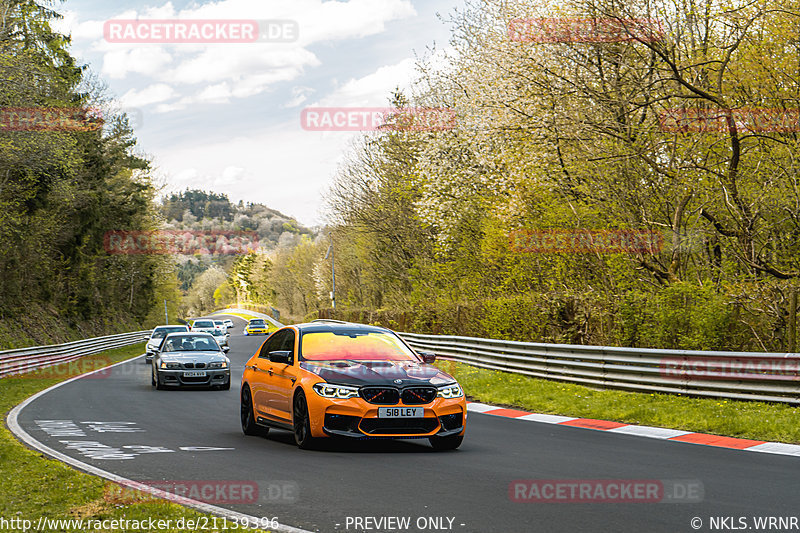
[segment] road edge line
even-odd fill
[[[259,524],[260,518],[220,507],[189,498],[178,496],[109,472],[66,455],[51,448],[37,440],[23,429],[18,421],[18,417],[22,410],[37,399],[58,388],[72,382],[109,369],[117,366],[133,362],[145,357],[145,353],[142,355],[104,367],[58,383],[31,396],[11,409],[6,419],[7,428],[18,440],[32,448],[52,458],[69,465],[76,469],[153,495],[157,497],[198,511],[236,520],[240,523],[245,520],[253,524]],[[276,527],[265,528],[281,533],[314,533],[309,531],[278,523]]]

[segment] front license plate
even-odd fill
[[[192,377],[207,377],[207,373],[204,371],[199,371],[195,372],[186,372],[182,375],[187,378]]]
[[[391,407],[393,408],[379,408],[378,413],[378,418],[424,418],[424,408]]]

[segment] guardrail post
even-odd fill
[[[798,297],[796,289],[792,288],[790,295],[788,324],[789,328],[788,350],[787,351],[794,354],[796,350],[796,331],[797,303]]]

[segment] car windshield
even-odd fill
[[[219,346],[213,338],[205,335],[175,335],[166,339],[164,348],[161,352],[180,352],[203,351],[220,351]]]
[[[225,324],[223,321],[214,321],[214,324],[218,326],[221,326]]]
[[[211,321],[199,320],[201,321],[195,321],[193,325],[193,327],[198,328],[213,328],[215,324]]]
[[[216,329],[210,333],[214,336],[225,336],[226,334],[226,332],[220,329]]]
[[[249,323],[250,326],[265,326],[265,321],[260,319],[258,320],[251,320]]]
[[[348,360],[365,361],[419,361],[412,351],[407,347],[395,335],[381,332],[343,331],[315,332],[303,334],[301,342],[301,354],[303,360],[314,361]]]
[[[176,326],[174,327],[159,327],[154,330],[151,337],[153,339],[159,339],[165,337],[169,333],[180,332],[188,330],[183,326]]]

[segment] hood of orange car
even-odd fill
[[[300,363],[301,368],[318,375],[327,382],[334,384],[358,386],[374,385],[407,386],[416,384],[437,386],[456,382],[453,377],[433,366],[427,364],[405,361],[359,361],[343,360],[341,361],[305,361]]]

